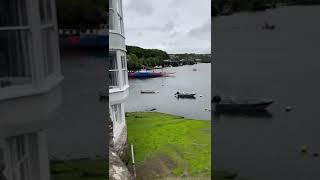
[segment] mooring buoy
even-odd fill
[[[303,153],[307,153],[307,147],[306,146],[303,146],[300,148],[300,152]]]
[[[285,111],[289,112],[290,110],[291,112],[293,108],[291,106],[287,106],[286,108],[285,106]]]

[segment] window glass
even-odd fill
[[[54,29],[52,28],[46,28],[48,29],[43,29],[41,34],[42,38],[43,55],[44,67],[45,74],[46,76],[50,75],[54,73],[54,60],[53,47],[52,43],[54,42],[53,34],[54,36]]]
[[[120,124],[122,120],[121,115],[121,104],[116,104],[111,106],[111,110],[113,115],[112,117],[112,121],[117,122],[117,124]]]
[[[109,72],[109,89],[115,87],[119,86],[119,85],[118,68],[116,54],[115,52],[110,52],[109,54],[109,58],[108,58],[109,60],[107,61],[109,69],[108,74]]]
[[[52,18],[52,13],[51,0],[39,0],[39,7],[41,23],[43,24],[51,22]]]
[[[26,1],[24,0],[0,0],[0,27],[3,26],[17,26],[26,25],[28,24],[27,19]]]
[[[27,135],[19,135],[21,136],[12,137],[8,139],[8,140],[10,147],[12,170],[13,179],[18,180],[30,180],[30,173],[31,168],[29,167],[30,159],[30,158],[26,144],[28,142],[27,139]]]
[[[109,7],[112,8],[113,8],[113,0],[109,0]]]
[[[112,9],[110,9],[109,12],[108,16],[109,14],[109,26],[110,30],[114,30],[115,29],[114,24],[115,24],[114,21],[114,13]]]
[[[32,81],[31,75],[30,58],[30,41],[29,37],[30,33],[26,30],[13,30],[9,31],[0,31],[0,89],[6,87],[14,85],[19,85],[29,83]]]
[[[117,22],[116,29],[120,34],[121,32],[121,19],[122,19],[118,14],[117,16]]]

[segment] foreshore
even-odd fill
[[[137,170],[137,179],[158,179],[171,177],[178,178],[194,178],[209,179],[211,176],[211,122],[204,120],[186,119],[180,116],[173,115],[155,112],[132,112],[126,114],[128,130],[128,137],[129,143],[134,145],[134,151]]]

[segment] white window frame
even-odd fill
[[[34,70],[32,65],[34,62],[33,63],[32,50],[32,43],[31,45],[32,37],[32,29],[30,25],[30,20],[29,15],[30,17],[30,12],[28,2],[29,1],[25,1],[26,14],[24,15],[28,16],[26,20],[28,24],[24,25],[6,26],[1,26],[0,29],[0,33],[4,31],[14,32],[15,31],[25,32],[26,33],[28,42],[27,41],[28,48],[23,50],[29,52],[27,53],[29,57],[27,57],[29,62],[29,69],[31,76],[31,82],[29,83],[17,85],[14,85],[6,87],[0,87],[0,94],[7,94],[7,92],[13,91],[24,88],[30,88],[34,82]]]
[[[122,70],[123,82],[123,86],[128,85],[128,76],[127,63],[127,59],[125,54],[122,54],[121,57],[121,66]]]
[[[113,69],[109,68],[109,73],[115,73],[116,75],[115,82],[116,80],[116,85],[110,85],[109,83],[109,89],[118,88],[120,87],[120,85],[119,81],[120,83],[119,68],[117,56],[117,52],[115,51],[109,51],[113,58],[114,58],[116,66],[115,69]],[[110,79],[109,82],[110,84]]]
[[[10,156],[10,163],[8,163],[12,166],[10,168],[11,172],[9,172],[13,180],[22,180],[20,179],[28,180],[32,180],[32,165],[30,153],[29,139],[28,134],[23,134],[25,135],[14,136],[16,137],[11,137],[7,139],[7,142],[9,146]],[[22,138],[22,144],[19,145],[24,147],[23,148],[24,153],[20,154],[17,144],[19,143],[18,138]],[[26,163],[25,171],[26,175],[22,178],[21,169],[21,164]],[[21,156],[20,160],[17,156]]]
[[[110,0],[113,2],[109,8],[109,30],[110,32],[119,34],[123,36],[124,38],[124,30],[122,6],[122,0]],[[110,22],[110,17],[112,20],[112,22]],[[113,13],[110,13],[111,12]]]
[[[60,58],[58,40],[58,33],[56,17],[56,9],[54,0],[44,0],[50,3],[51,7],[51,20],[45,23],[41,23],[40,15],[39,0],[20,0],[25,1],[26,7],[27,25],[15,26],[4,26],[0,27],[0,31],[10,31],[23,30],[28,32],[28,50],[31,79],[30,83],[19,85],[14,85],[3,88],[0,88],[0,100],[33,94],[40,93],[57,84],[62,80],[59,58]],[[57,39],[51,42],[52,52],[52,57],[51,58],[53,62],[51,62],[52,68],[53,73],[47,76],[46,73],[48,67],[42,68],[47,64],[43,58],[45,57],[41,34],[42,31],[50,28],[53,29],[52,38]]]

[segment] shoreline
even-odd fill
[[[283,7],[298,6],[319,6],[320,4],[320,2],[305,3],[299,2],[290,2],[286,3],[277,3],[273,6],[271,6],[271,3],[266,3],[261,5],[266,7],[265,8],[260,10],[247,9],[243,9],[237,10],[236,11],[230,10],[227,12],[222,12],[223,10],[223,8],[218,10],[220,11],[216,13],[211,15],[212,18],[216,18],[226,16],[230,16],[235,14],[247,12],[248,13],[253,13],[264,12],[269,10],[276,9]]]

